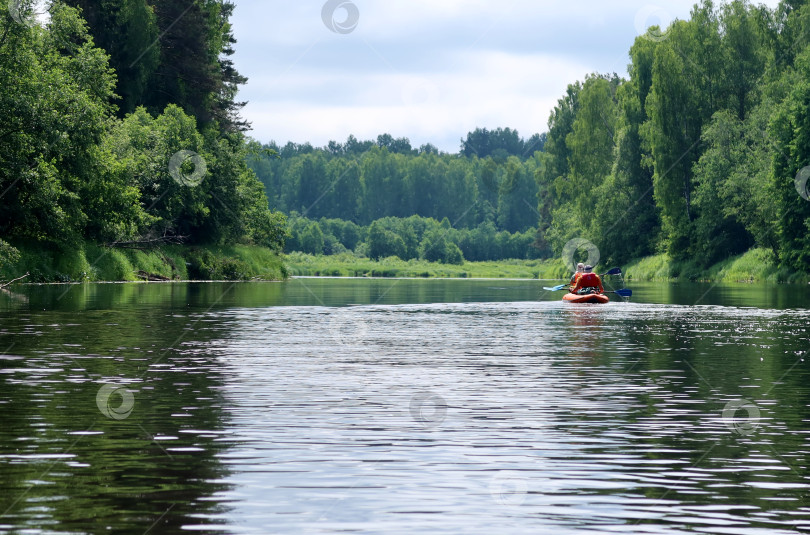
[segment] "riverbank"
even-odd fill
[[[170,245],[141,250],[133,249],[111,248],[85,243],[73,248],[60,250],[39,245],[15,246],[19,254],[16,261],[0,262],[0,280],[10,280],[28,274],[23,283],[65,282],[205,280],[282,280],[288,277],[287,269],[281,257],[268,248],[242,245],[226,246],[198,246]]]
[[[357,257],[349,253],[327,256],[294,252],[287,255],[285,260],[291,276],[334,276],[357,277],[398,277],[421,278],[505,278],[528,279],[556,279],[569,277],[568,271],[560,259],[544,260],[505,260],[485,262],[465,262],[459,265],[438,263],[415,259],[406,261],[393,257],[377,260]]]
[[[429,278],[506,278],[566,280],[571,275],[560,259],[536,260],[505,260],[486,262],[464,262],[461,266],[416,260],[403,261],[396,257],[375,260],[359,258],[349,253],[331,256],[290,253],[285,259],[290,275],[297,276],[399,277]],[[664,254],[644,258],[622,266],[626,281],[677,282],[742,282],[803,283],[810,282],[810,274],[794,272],[777,266],[771,252],[764,249],[753,249],[745,254],[725,260],[707,269],[699,268],[696,263],[674,261]],[[600,265],[598,269],[606,269],[613,266]]]
[[[797,272],[778,266],[772,251],[758,248],[720,262],[706,269],[699,267],[695,262],[685,261],[674,261],[665,254],[648,257],[630,263],[623,267],[626,280],[665,282],[723,282],[764,283],[810,283],[810,273]]]
[[[223,247],[170,245],[148,250],[114,249],[87,244],[68,250],[55,250],[36,245],[18,247],[19,257],[14,263],[4,262],[0,268],[0,281],[13,279],[29,273],[24,282],[75,282],[168,280],[282,280],[292,276],[385,277],[426,278],[490,278],[566,280],[570,273],[560,259],[471,262],[455,265],[415,260],[404,261],[396,257],[375,260],[360,258],[348,253],[329,256],[292,253],[283,257],[264,247],[239,245]],[[794,272],[777,266],[771,252],[763,249],[754,249],[703,270],[692,262],[674,261],[664,254],[644,258],[622,266],[627,281],[676,282],[731,282],[810,283],[810,274]]]

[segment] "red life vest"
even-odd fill
[[[601,281],[597,274],[593,273],[583,273],[581,277],[578,278],[572,292],[575,292],[580,289],[585,288],[591,287],[598,288],[599,292],[603,292],[604,290],[602,286]]]

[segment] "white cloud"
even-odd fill
[[[240,0],[233,21],[237,40],[236,67],[251,80],[239,97],[250,102],[243,114],[254,126],[253,136],[260,140],[292,141],[323,145],[331,139],[344,141],[350,133],[362,139],[374,138],[381,133],[409,137],[415,146],[430,142],[447,151],[458,151],[459,139],[476,127],[512,127],[526,136],[546,130],[547,117],[567,86],[593,71],[626,73],[627,52],[637,34],[651,24],[688,17],[693,2],[680,0],[605,1],[467,0],[352,0],[361,14],[356,30],[346,35],[331,32],[321,20],[322,0],[285,0],[272,3]],[[768,0],[767,4],[774,7],[779,0]],[[336,21],[346,15],[336,12]]]

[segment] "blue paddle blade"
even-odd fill
[[[616,267],[606,272],[605,275],[617,275],[622,273],[621,269],[618,267]]]
[[[628,289],[621,289],[615,291],[616,294],[623,297],[628,297],[632,296],[632,290]]]
[[[568,287],[570,285],[566,284],[562,284],[554,287],[544,287],[544,290],[549,291],[558,291]]]

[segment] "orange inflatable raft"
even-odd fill
[[[590,294],[580,295],[569,292],[563,296],[563,300],[568,302],[575,303],[594,303],[603,304],[609,302],[609,298],[604,294],[600,294],[596,293]]]

